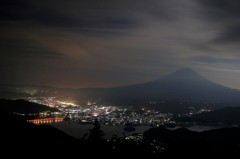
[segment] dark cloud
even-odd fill
[[[44,2],[27,0],[21,1],[14,0],[6,1],[1,2],[1,13],[0,17],[2,21],[13,21],[26,22],[37,25],[43,25],[57,27],[83,28],[115,28],[130,27],[137,24],[136,20],[127,16],[123,13],[114,10],[113,6],[109,6],[105,8],[102,4],[106,3],[95,3],[98,1],[92,2],[82,1],[76,2],[78,1],[73,1],[73,5],[68,6],[64,1],[55,1],[50,3],[46,1]],[[69,11],[73,8],[70,8],[74,6],[75,12],[71,14],[65,14],[65,11]]]
[[[210,15],[211,18],[211,16],[215,19],[219,20],[224,18],[231,19],[239,16],[240,14],[239,6],[240,8],[240,2],[237,0],[199,0],[199,2],[207,7],[207,13],[212,15]]]
[[[144,0],[132,1],[125,0],[121,1],[113,0],[100,0],[102,1],[94,0],[85,0],[77,1],[73,0],[68,2],[62,0],[47,2],[49,1],[29,0],[18,1],[16,0],[10,0],[1,2],[1,14],[0,16],[2,21],[21,21],[39,25],[44,25],[56,27],[66,27],[83,29],[96,28],[128,28],[137,27],[141,21],[142,17],[139,13],[145,14],[146,13],[149,15],[156,16],[160,19],[168,20],[171,16],[165,8],[166,6],[166,0],[157,1],[153,0],[150,3]]]
[[[234,26],[234,24],[229,27],[225,27],[220,34],[214,41],[214,42],[219,43],[227,43],[225,44],[234,43],[239,43],[240,41],[240,21],[239,24],[235,24]]]
[[[240,5],[240,1],[236,0],[199,0],[199,1],[204,7],[203,11],[205,12],[204,14],[211,22],[215,22],[215,26],[216,24],[221,30],[220,34],[212,41],[219,43],[223,43],[240,42],[240,18],[239,20],[240,14],[240,9],[239,11]]]
[[[195,56],[197,57],[193,57],[191,60],[195,62],[205,63],[210,64],[220,63],[225,64],[235,65],[238,64],[239,66],[240,62],[240,59],[236,58],[238,59],[234,58],[233,59],[225,58],[214,57],[206,56]]]
[[[0,3],[0,17],[1,21],[16,20],[25,20],[25,17],[28,16],[29,16],[31,8],[32,7],[28,0],[24,0],[20,1],[16,0],[2,0]]]

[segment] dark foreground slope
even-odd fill
[[[47,125],[42,125],[40,126],[27,123],[24,119],[17,115],[4,111],[0,110],[0,120],[1,128],[0,135],[1,141],[0,145],[1,147],[1,155],[10,158],[22,157],[27,158],[34,158],[38,157],[43,158],[47,157],[60,158],[64,157],[71,158],[83,158],[88,157],[90,158],[95,157],[100,158],[102,157],[107,158],[132,156],[139,156],[146,155],[150,157],[153,156],[151,150],[147,144],[138,144],[134,142],[124,140],[115,138],[115,139],[108,142],[104,139],[100,141],[92,141],[85,139],[80,140],[67,135],[57,129]]]
[[[193,154],[197,156],[207,156],[212,155],[216,156],[227,155],[237,155],[240,151],[240,129],[225,129],[213,130],[199,133],[190,131],[184,128],[173,130],[169,130],[162,128],[154,128],[149,130],[144,133],[144,137],[142,141],[131,140],[127,140],[123,138],[114,137],[109,141],[103,140],[99,141],[79,140],[69,136],[62,132],[50,126],[38,126],[27,123],[18,116],[7,113],[8,112],[1,111],[1,139],[2,155],[6,155],[10,158],[23,156],[26,158],[35,158],[31,156],[33,154],[39,157],[52,157],[56,158],[65,156],[66,157],[83,158],[87,157],[108,158],[114,158],[119,157],[124,158],[128,157],[167,158],[173,156],[189,158],[196,157],[189,154]]]
[[[28,123],[21,117],[11,112],[0,109],[0,128],[1,126],[0,135],[1,141],[0,143],[2,155],[6,155],[10,158],[21,157],[21,156],[34,158],[30,155],[34,154],[40,157],[52,157],[56,158],[64,156],[78,158],[83,158],[86,156],[90,157],[107,158],[121,157],[124,158],[129,157],[140,158],[144,156],[148,158],[168,157],[174,155],[183,156],[185,157],[189,154],[194,153],[198,155],[209,155],[209,154],[217,156],[223,155],[237,155],[240,151],[240,128],[223,129],[213,130],[199,133],[190,131],[184,128],[173,130],[168,130],[164,128],[154,128],[147,131],[143,134],[143,140],[128,139],[116,137],[114,137],[109,141],[103,139],[99,140],[91,140],[94,138],[99,138],[98,133],[90,131],[91,135],[87,135],[85,139],[80,140],[69,136],[55,128],[47,125],[43,125],[39,126]],[[97,135],[91,139],[90,137],[94,135]]]
[[[63,150],[63,145],[71,145],[77,143],[77,140],[72,137],[68,136],[64,133],[55,128],[46,125],[42,126],[39,126],[28,123],[20,116],[4,111],[0,110],[0,121],[1,133],[0,131],[1,142],[2,152],[7,154],[9,158],[14,157],[27,156],[31,153],[39,155],[43,155],[43,153],[54,152],[54,146],[59,150]]]
[[[35,103],[29,102],[21,99],[15,100],[1,99],[0,102],[0,109],[10,112],[15,112],[25,114],[33,113],[37,113],[45,111],[57,112],[60,110],[43,105],[42,105]]]

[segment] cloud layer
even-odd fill
[[[37,0],[9,0],[0,2],[0,44],[1,57],[0,62],[0,73],[2,77],[0,83],[5,84],[9,83],[16,84],[34,84],[51,85],[59,87],[108,87],[119,86],[149,81],[163,76],[182,67],[189,67],[194,69],[210,79],[231,87],[240,88],[238,81],[240,77],[239,51],[240,33],[239,7],[240,3],[236,0],[130,0],[83,0],[79,1],[75,0],[66,1],[62,0],[43,1]]]

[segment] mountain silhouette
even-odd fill
[[[143,105],[152,106],[159,109],[169,111],[183,111],[193,106],[202,106],[214,108],[220,108],[226,106],[240,106],[240,91],[223,86],[206,79],[200,75],[196,72],[188,68],[183,68],[171,74],[157,80],[140,84],[133,85],[122,87],[107,89],[101,89],[91,90],[92,92],[88,94],[93,94],[97,97],[110,104],[138,105]]]
[[[120,87],[112,88],[93,88],[71,89],[64,89],[49,87],[43,86],[45,87],[37,86],[38,87],[31,86],[19,87],[17,94],[18,93],[24,93],[24,90],[32,89],[41,90],[36,92],[33,96],[48,96],[71,97],[76,101],[81,101],[77,104],[85,104],[89,101],[95,101],[99,104],[111,105],[140,106],[140,107],[145,106],[151,108],[158,109],[164,112],[180,112],[184,113],[189,111],[189,107],[206,107],[214,109],[231,106],[240,106],[240,91],[223,86],[207,79],[196,72],[188,68],[182,68],[168,75],[156,80],[144,83]],[[4,92],[9,92],[7,88]],[[30,96],[28,93],[24,96]]]
[[[177,71],[173,73],[158,80],[139,85],[136,87],[141,87],[147,92],[153,96],[154,95],[160,98],[164,97],[173,100],[183,100],[194,101],[211,102],[220,103],[226,101],[230,102],[231,101],[236,100],[239,96],[240,91],[239,91],[225,87],[221,85],[208,80],[192,70],[187,68],[185,68]]]

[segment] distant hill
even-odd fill
[[[183,121],[188,121],[204,123],[221,123],[229,125],[238,124],[240,125],[240,107],[227,107],[225,108],[220,109],[210,112],[206,112],[199,114],[192,115],[191,117],[186,117],[179,120]]]
[[[60,110],[43,105],[42,105],[35,103],[29,102],[21,99],[17,100],[13,100],[1,99],[0,102],[0,109],[10,112],[14,112],[26,114],[27,113],[36,113],[44,111],[58,112]]]
[[[161,128],[154,128],[150,129],[144,133],[144,140],[151,142],[151,141],[160,147],[166,147],[166,152],[169,156],[168,157],[177,155],[178,156],[187,156],[191,154],[197,155],[197,157],[202,156],[209,154],[217,156],[223,154],[227,154],[230,156],[236,154],[240,151],[240,145],[239,147],[240,139],[240,128],[231,128],[219,129],[201,132],[197,132],[191,131],[185,128],[181,128],[174,130],[169,130],[159,127]]]
[[[207,107],[215,109],[222,108],[228,106],[240,106],[240,91],[238,90],[229,88],[208,80],[194,71],[188,68],[183,68],[171,74],[157,80],[144,83],[121,87],[111,88],[93,88],[71,89],[64,89],[42,86],[44,87],[36,86],[37,87],[31,86],[18,87],[18,89],[13,89],[13,86],[5,87],[5,92],[10,89],[15,90],[15,93],[23,93],[27,96],[46,96],[67,97],[71,97],[77,101],[81,104],[85,104],[89,101],[95,101],[99,104],[114,105],[137,106],[148,106],[149,108],[153,108],[161,110],[163,112],[172,112],[181,113],[188,112],[190,107]]]

